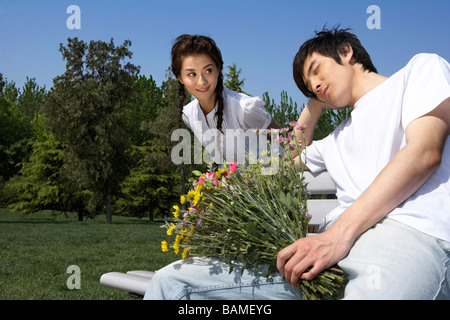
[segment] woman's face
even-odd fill
[[[201,106],[212,104],[212,109],[215,104],[216,94],[215,90],[217,85],[218,78],[220,71],[213,60],[208,55],[202,54],[189,56],[183,58],[181,71],[178,80],[184,85],[188,92],[199,100]]]

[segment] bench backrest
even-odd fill
[[[339,205],[337,199],[309,199],[307,202],[309,214],[312,216],[311,220],[309,224],[308,233],[317,233],[320,225],[327,214]],[[328,172],[324,171],[317,174],[314,174],[308,171],[304,172],[305,181],[307,184],[307,188],[311,195],[334,195],[336,192],[336,188]]]

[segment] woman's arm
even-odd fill
[[[278,123],[273,117],[270,123],[267,128],[268,129],[281,129],[281,127]]]

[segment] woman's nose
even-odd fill
[[[207,80],[205,76],[201,75],[200,75],[198,80],[198,84],[203,84],[207,83]]]

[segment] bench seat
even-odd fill
[[[130,296],[139,298],[144,296],[147,288],[155,272],[135,270],[137,271],[129,271],[126,273],[114,272],[110,272],[102,275],[100,279],[100,283],[105,286],[121,290],[128,292]],[[317,233],[320,225],[327,214],[335,208],[338,204],[337,199],[309,199],[307,202],[309,214],[312,216],[308,228],[308,233]],[[335,186],[331,178],[327,172],[322,172],[317,174],[313,174],[310,172],[304,172],[304,176],[307,184],[307,188],[311,195],[333,195],[337,192]]]

